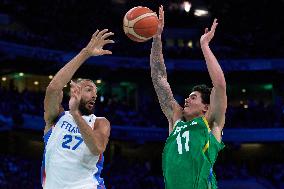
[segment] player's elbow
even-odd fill
[[[98,147],[98,153],[100,154],[104,153],[105,149],[104,147],[100,147],[99,149]]]
[[[101,154],[105,151],[105,148],[101,146],[97,146],[91,150],[91,153],[96,156],[100,155]]]
[[[55,84],[51,83],[47,86],[46,91],[48,93],[49,93],[53,92],[58,91],[58,86]]]

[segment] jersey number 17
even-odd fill
[[[183,147],[182,138],[186,138],[185,139],[184,147],[186,152],[190,151],[189,150],[189,131],[185,131],[180,137],[180,132],[178,135],[176,139],[178,147],[178,153],[181,154],[183,153]]]

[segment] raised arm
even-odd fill
[[[171,132],[173,128],[175,121],[181,118],[182,109],[178,104],[174,98],[169,84],[167,80],[167,75],[162,52],[162,48],[161,35],[163,30],[164,24],[164,13],[162,5],[159,9],[159,23],[158,30],[157,34],[153,37],[153,39],[150,58],[151,76],[154,87],[162,110],[169,122],[169,132]]]
[[[62,68],[60,70],[54,77],[48,86],[46,92],[44,102],[44,112],[45,110],[44,116],[46,123],[46,127],[45,131],[49,129],[53,122],[59,114],[61,105],[62,95],[62,90],[65,85],[70,81],[74,74],[77,70],[89,57],[93,56],[97,56],[107,54],[111,54],[112,52],[108,50],[103,49],[104,44],[113,43],[113,41],[106,38],[114,34],[106,29],[101,31],[97,30],[93,35],[92,38],[86,47],[82,49],[80,53],[76,56]]]
[[[213,87],[210,98],[210,108],[207,115],[206,116],[210,124],[212,124],[212,131],[218,141],[221,141],[221,133],[225,123],[225,114],[227,106],[226,85],[224,74],[216,58],[212,52],[209,46],[209,42],[211,41],[214,36],[215,31],[218,24],[216,19],[215,19],[211,27],[211,29],[209,32],[207,27],[203,36],[202,34],[200,41],[202,51],[205,59],[208,71],[213,84]]]
[[[82,87],[75,83],[71,81],[71,85],[70,83],[71,89],[71,97],[69,103],[70,113],[73,117],[79,129],[84,141],[91,153],[95,155],[99,155],[103,153],[105,150],[109,139],[110,131],[110,122],[105,118],[96,118],[96,119],[93,130],[83,118],[79,110],[79,107],[81,99],[82,91]]]

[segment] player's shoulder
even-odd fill
[[[104,127],[110,127],[110,123],[108,119],[104,117],[96,117],[95,125],[101,127],[101,126]]]
[[[173,104],[173,113],[171,121],[171,126],[172,124],[173,128],[177,120],[181,120],[183,116],[183,108],[179,105],[177,101],[176,100]]]
[[[102,122],[109,122],[109,120],[107,118],[103,117],[96,117],[96,120]]]
[[[44,114],[44,118],[45,124],[44,133],[45,133],[49,130],[50,130],[51,127],[55,125],[58,120],[65,115],[65,111],[63,107],[61,106],[60,106],[58,114],[56,117],[52,118],[50,116],[49,117],[45,111]]]

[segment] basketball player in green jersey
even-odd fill
[[[217,188],[216,180],[213,171],[213,167],[218,153],[224,146],[221,140],[221,135],[225,120],[225,114],[227,105],[226,84],[223,72],[211,50],[209,44],[213,37],[218,23],[216,18],[211,27],[210,31],[206,28],[204,33],[200,39],[201,48],[206,62],[207,67],[213,86],[212,90],[204,85],[195,86],[190,94],[185,100],[184,108],[181,107],[174,98],[169,84],[167,80],[167,75],[162,52],[162,47],[161,36],[164,24],[164,16],[163,7],[161,6],[159,12],[159,20],[158,33],[154,36],[152,46],[150,58],[151,74],[153,84],[158,97],[161,108],[168,120],[169,124],[169,136],[166,142],[162,156],[163,166],[163,172],[166,189],[213,189]],[[196,79],[189,75],[185,79],[189,81]]]

